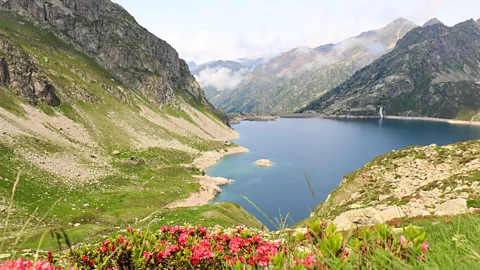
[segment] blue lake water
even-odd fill
[[[433,143],[441,145],[480,138],[480,126],[456,125],[446,123],[411,120],[375,119],[359,119],[337,120],[317,118],[305,119],[279,119],[269,122],[244,122],[233,126],[240,136],[236,143],[250,149],[248,153],[224,157],[215,165],[207,169],[207,173],[212,176],[219,176],[234,179],[234,183],[222,187],[223,191],[214,201],[236,202],[253,214],[270,229],[275,229],[242,195],[251,200],[270,217],[274,219],[289,213],[289,223],[297,222],[309,216],[311,210],[319,203],[325,200],[330,191],[337,188],[343,176],[359,168],[375,157],[390,151],[413,145],[429,145]],[[269,168],[255,166],[254,162],[262,158],[270,159],[275,165]],[[304,175],[306,173],[310,179],[315,195],[314,200]]]

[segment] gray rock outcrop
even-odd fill
[[[222,114],[214,109],[206,99],[203,91],[190,73],[187,63],[179,58],[177,51],[166,42],[158,38],[139,25],[131,15],[119,5],[107,0],[2,0],[0,4],[0,9],[14,11],[46,28],[50,29],[59,37],[74,45],[79,50],[87,54],[93,58],[112,75],[112,79],[118,79],[131,88],[140,90],[143,95],[157,104],[162,104],[174,101],[179,98],[203,107],[226,120]]]
[[[51,106],[57,106],[61,103],[59,98],[56,94],[54,86],[45,75],[41,74],[38,68],[28,54],[24,51],[20,45],[9,39],[4,35],[0,33],[0,51],[2,54],[0,57],[0,86],[12,89],[13,91],[26,100],[32,105],[37,105],[39,101]]]

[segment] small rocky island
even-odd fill
[[[271,167],[275,164],[270,161],[271,160],[265,159],[260,159],[255,162],[255,163],[257,166],[264,167]]]

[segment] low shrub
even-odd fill
[[[425,234],[412,227],[404,230],[400,235],[394,235],[392,227],[385,225],[361,228],[350,232],[338,232],[334,224],[319,220],[314,220],[309,223],[306,233],[293,234],[294,231],[285,231],[274,241],[265,240],[258,233],[240,228],[228,231],[222,230],[215,232],[210,232],[203,227],[162,226],[158,232],[128,228],[126,233],[103,241],[96,245],[74,249],[54,260],[52,255],[48,255],[48,264],[40,260],[36,262],[28,260],[7,261],[0,266],[0,270],[13,269],[56,269],[55,266],[67,269],[223,269],[257,269],[261,268],[278,269],[328,269],[349,268],[358,269],[381,268],[394,265],[398,268],[402,268],[402,262],[410,265],[423,262],[428,248]],[[12,268],[13,262],[23,267]]]

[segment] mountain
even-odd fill
[[[285,52],[278,56],[255,68],[236,88],[223,91],[216,96],[209,99],[216,107],[226,112],[241,111],[249,112],[253,111],[264,112],[292,112],[306,105],[317,98],[322,94],[338,85],[359,69],[369,64],[392,49],[401,37],[417,25],[405,19],[397,19],[382,29],[365,32],[357,36],[336,44],[327,44],[313,49],[305,47],[301,47]]]
[[[480,23],[470,20],[451,27],[440,24],[415,28],[399,41],[393,51],[385,55],[370,65],[357,72],[349,79],[307,106],[302,111],[313,110],[328,114],[341,115],[349,114],[354,115],[377,115],[380,107],[389,115],[410,116],[423,116],[445,118],[454,118],[470,120],[476,117],[480,108],[480,65]]]
[[[433,18],[429,20],[421,27],[425,27],[437,24],[443,24],[440,20],[436,18]]]
[[[21,231],[37,240],[45,233],[55,228],[65,229],[69,236],[74,235],[77,243],[89,237],[116,231],[116,227],[164,220],[165,215],[177,216],[177,210],[165,207],[196,192],[219,193],[217,186],[205,186],[191,175],[201,174],[204,166],[193,161],[207,153],[214,156],[223,154],[229,145],[228,141],[238,136],[225,122],[224,115],[212,107],[184,61],[180,59],[175,49],[143,28],[120,6],[108,0],[2,0],[0,7],[0,220],[10,220],[0,241],[6,244],[18,239]],[[192,223],[202,222],[204,211],[211,217],[219,216],[230,225],[243,223],[240,217],[251,218],[254,224],[259,223],[236,204],[195,206],[196,220],[188,221]],[[182,207],[182,215],[193,210]],[[12,206],[6,198],[14,198]]]

